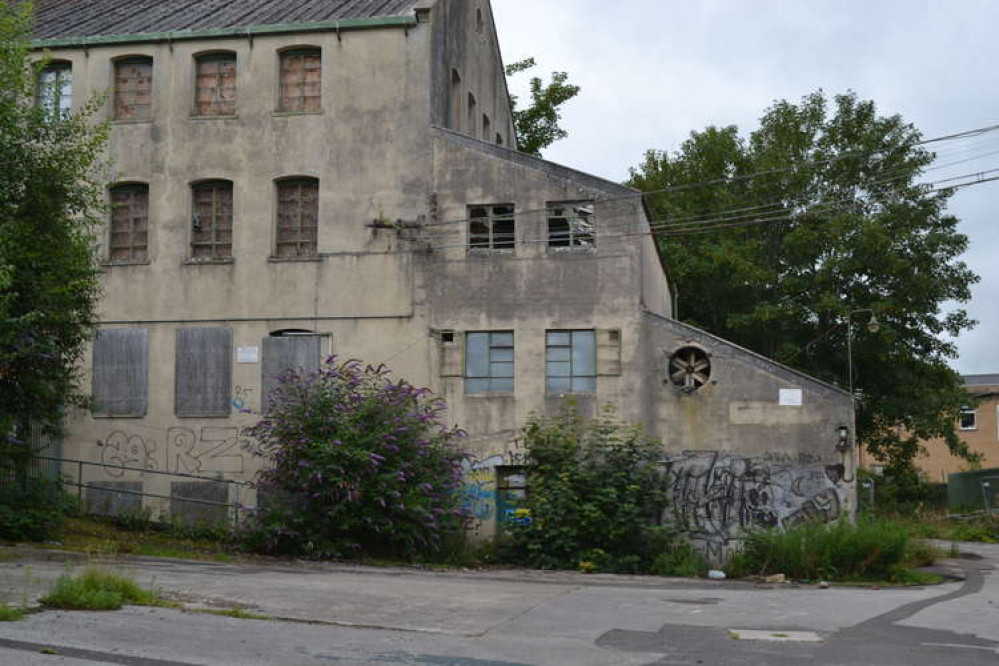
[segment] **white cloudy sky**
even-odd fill
[[[584,91],[566,107],[563,118],[571,137],[549,148],[546,158],[616,180],[624,180],[648,148],[675,150],[690,131],[710,124],[739,126],[744,132],[753,129],[762,111],[775,99],[797,99],[819,87],[831,93],[853,89],[863,98],[875,100],[883,114],[899,113],[931,137],[999,123],[999,0],[581,0],[492,0],[506,63],[534,55],[542,71],[565,70]],[[999,354],[994,349],[999,335],[999,236],[994,229],[999,188],[999,181],[959,191],[951,201],[951,212],[959,217],[972,245],[964,260],[982,277],[967,308],[981,324],[958,340],[961,356],[954,366],[965,374],[999,373]],[[931,174],[935,178],[999,168],[999,142],[999,131],[983,138],[946,145],[940,151],[940,162],[976,159]]]

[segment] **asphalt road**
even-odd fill
[[[0,623],[0,666],[45,664],[159,666],[283,664],[291,666],[329,664],[460,666],[718,664],[770,664],[999,665],[999,545],[965,545],[965,557],[944,562],[944,568],[963,579],[931,588],[880,589],[802,586],[517,571],[441,573],[314,564],[268,566],[201,563],[135,558],[113,564],[186,605],[187,610],[130,607],[114,613],[45,611],[15,623]],[[40,596],[53,578],[71,566],[64,555],[25,550],[19,560],[0,563],[0,594],[13,601]],[[233,608],[269,616],[270,620],[242,619],[199,613],[194,610]]]

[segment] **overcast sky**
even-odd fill
[[[547,149],[546,158],[620,182],[648,148],[675,150],[691,131],[710,125],[737,124],[744,133],[754,129],[763,110],[775,99],[797,100],[819,87],[832,94],[850,89],[877,103],[882,114],[900,113],[928,138],[999,123],[999,0],[547,0],[492,0],[506,63],[534,56],[542,73],[564,69],[583,92],[566,106],[562,120],[571,136]],[[950,211],[962,220],[961,229],[972,241],[964,260],[982,277],[967,308],[980,325],[959,339],[960,358],[954,366],[964,374],[999,373],[999,234],[995,223],[999,181],[959,191],[951,201]],[[939,162],[968,161],[930,174],[934,179],[999,167],[999,131],[978,139],[942,145]]]

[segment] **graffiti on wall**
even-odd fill
[[[152,470],[192,474],[243,474],[245,470],[244,452],[248,447],[249,440],[245,428],[233,426],[203,426],[197,431],[188,427],[179,426],[168,428],[162,438],[156,438],[157,431],[151,430],[149,434],[139,435],[120,430],[114,430],[97,443],[100,453],[100,460],[107,475],[118,478],[122,477],[131,469]]]
[[[790,527],[808,521],[834,522],[845,511],[845,501],[851,480],[847,479],[845,464],[831,465],[813,461],[786,460],[776,456],[752,457],[713,451],[685,452],[664,461],[671,503],[664,520],[685,531],[711,562],[721,561],[747,534],[757,530]]]
[[[495,468],[503,463],[503,456],[494,456],[485,460],[466,463],[466,468],[463,473],[462,502],[463,507],[479,522],[491,521],[496,516],[496,477]]]

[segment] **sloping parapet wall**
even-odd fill
[[[681,454],[668,455],[665,464],[669,486],[669,507],[663,521],[682,530],[713,565],[725,562],[751,532],[777,528],[786,529],[808,521],[832,522],[848,514],[853,481],[844,465],[823,463],[806,454],[796,456],[777,454],[750,456],[714,451],[686,451]]]

